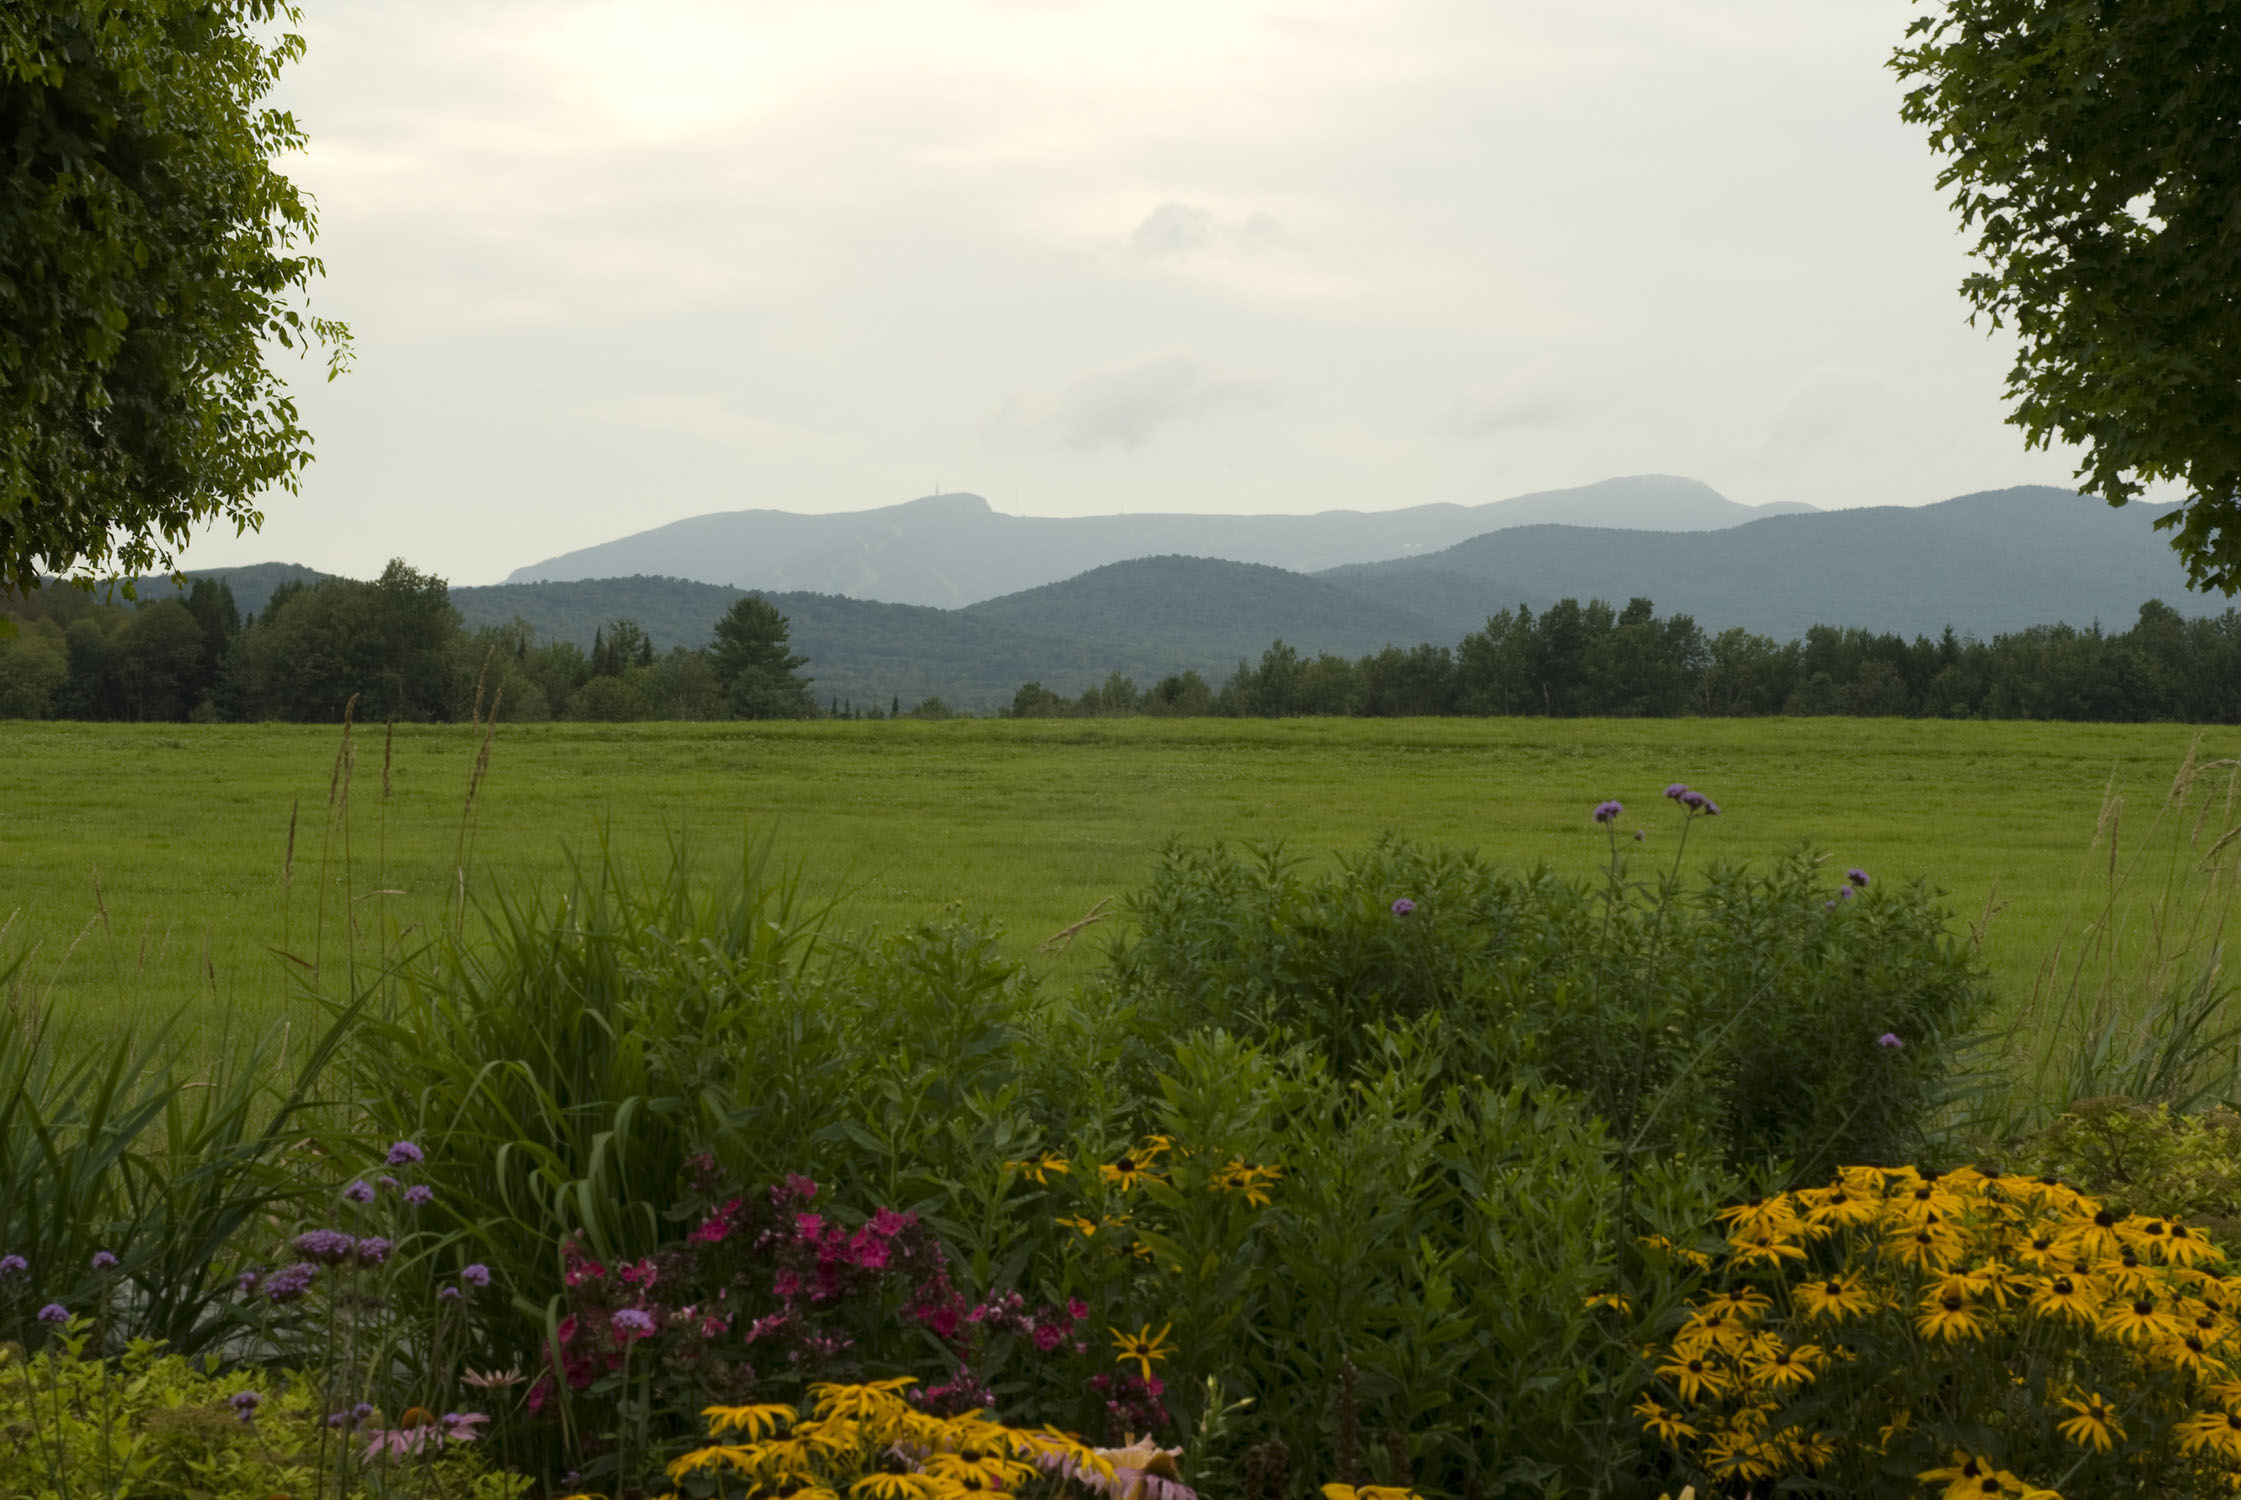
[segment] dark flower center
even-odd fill
[[[1826,1284],[1825,1290],[1827,1295],[1833,1298],[1844,1296],[1845,1289],[1844,1284],[1839,1281],[1832,1280]]]
[[[2075,1289],[2074,1283],[2068,1276],[2056,1277],[2051,1286],[2051,1290],[2058,1296],[2066,1297],[2072,1295]]]
[[[1964,1304],[1964,1300],[1958,1292],[1948,1291],[1940,1299],[1941,1305],[1949,1312],[1958,1312]]]
[[[1137,1169],[1137,1165],[1131,1157],[1124,1156],[1117,1161],[1115,1165],[1117,1170],[1123,1173],[1134,1173]]]
[[[2096,1214],[2093,1221],[2098,1227],[2105,1228],[2112,1227],[2115,1222],[2115,1217],[2111,1211],[2104,1209]]]

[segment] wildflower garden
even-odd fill
[[[197,1497],[781,1497],[924,1500],[989,1492],[1133,1500],[1814,1494],[1907,1497],[2229,1494],[2241,1471],[2241,1133],[2230,1113],[2241,1027],[2219,969],[2241,766],[2191,760],[2166,810],[2152,952],[2123,944],[2112,907],[2021,1007],[1995,995],[1969,930],[1934,890],[1810,851],[1748,865],[1688,858],[1720,803],[1688,785],[1627,789],[1576,814],[1602,865],[1591,880],[1387,836],[1322,869],[1269,849],[1174,843],[1076,978],[1041,980],[970,919],[847,936],[758,845],[721,881],[681,853],[664,879],[594,856],[552,891],[500,890],[439,930],[385,933],[381,958],[304,978],[288,1023],[205,1062],[167,1030],[76,1031],[16,979],[0,1062],[0,1495]]]

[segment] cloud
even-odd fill
[[[1106,448],[1136,449],[1162,429],[1175,424],[1205,420],[1225,412],[1269,406],[1277,399],[1274,387],[1266,381],[1218,376],[1201,360],[1185,354],[1159,355],[1080,377],[1046,401],[1008,400],[990,425],[990,436],[998,440],[1037,442],[1088,451]]]
[[[1207,248],[1214,243],[1215,231],[1213,214],[1207,209],[1171,202],[1154,210],[1131,235],[1128,246],[1130,253],[1140,257],[1180,254]]]
[[[1522,428],[1546,426],[1573,416],[1579,405],[1547,370],[1536,366],[1492,387],[1468,389],[1459,393],[1432,423],[1435,434],[1462,438],[1482,438]]]

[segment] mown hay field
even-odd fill
[[[2112,790],[2125,798],[2125,828],[2145,828],[2197,735],[2189,728],[1879,720],[1120,720],[501,726],[474,804],[466,882],[469,896],[558,885],[570,850],[595,850],[602,836],[624,860],[661,866],[681,833],[706,863],[736,859],[748,832],[769,834],[844,930],[887,928],[956,911],[997,922],[1011,947],[1042,968],[1084,969],[1118,919],[1091,927],[1061,955],[1035,952],[1050,936],[1138,886],[1167,840],[1283,841],[1300,858],[1325,861],[1387,831],[1589,877],[1607,854],[1589,811],[1606,797],[1626,803],[1621,831],[1645,830],[1640,869],[1670,855],[1679,819],[1658,792],[1676,779],[1705,789],[1725,811],[1693,832],[1688,859],[1764,859],[1806,843],[1881,880],[1922,877],[1948,892],[1957,932],[1977,928],[2004,1002],[2018,1000],[2066,924],[2091,908],[2109,868],[2096,828]],[[18,991],[100,1027],[190,1009],[199,1021],[256,1022],[275,1016],[314,960],[333,983],[348,949],[342,912],[356,913],[363,961],[386,930],[412,942],[443,925],[457,890],[464,806],[481,736],[464,726],[358,727],[343,817],[334,727],[0,724],[0,962],[29,950]],[[2203,734],[2199,758],[2241,752],[2241,733]]]

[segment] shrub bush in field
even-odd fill
[[[1824,1186],[1755,1199],[1723,1211],[1730,1231],[1712,1294],[1699,1298],[1662,1352],[1657,1391],[1636,1408],[1646,1428],[1672,1447],[1695,1482],[1759,1492],[1769,1485],[1856,1496],[1914,1496],[1935,1485],[1949,1495],[2228,1494],[2241,1476],[2241,1384],[2234,1367],[2240,1287],[2205,1234],[2177,1220],[2121,1213],[2052,1180],[1903,1168],[1846,1168]]]
[[[2057,1176],[2123,1210],[2154,1211],[2185,1217],[2225,1240],[2241,1233],[2241,1115],[2223,1106],[2192,1114],[2174,1114],[2167,1106],[2139,1104],[2120,1097],[2080,1101],[2047,1127],[1998,1151],[2005,1167],[2024,1174]]]
[[[1115,985],[1155,1033],[1207,1025],[1310,1044],[1344,1069],[1375,1034],[1365,1023],[1441,1014],[1470,1070],[1495,1078],[1527,1073],[1575,1088],[1621,1137],[1647,1149],[1708,1146],[1742,1169],[1776,1159],[1809,1173],[1843,1160],[1901,1160],[1919,1152],[1934,1118],[1951,1046],[1980,1020],[1988,999],[1983,980],[1924,888],[1871,885],[1863,871],[1832,878],[1803,855],[1762,871],[1719,865],[1690,889],[1673,872],[1637,881],[1616,838],[1610,872],[1601,885],[1568,882],[1545,870],[1507,875],[1463,854],[1386,841],[1327,875],[1309,876],[1277,854],[1172,848],[1130,909],[1138,930],[1114,955]]]

